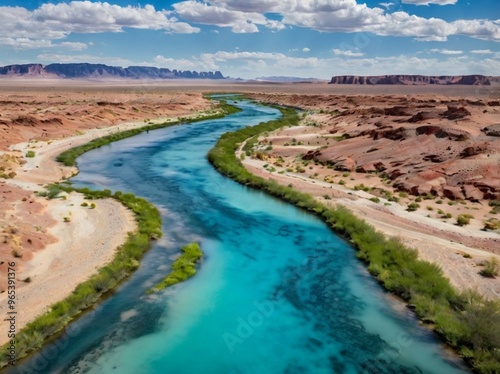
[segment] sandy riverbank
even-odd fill
[[[181,116],[197,115],[212,105],[199,94],[170,93],[160,98],[143,91],[122,93],[118,92],[95,94],[92,98],[80,99],[88,93],[74,92],[63,96],[54,94],[48,89],[32,92],[0,94],[0,98],[5,104],[0,119],[4,122],[1,147],[6,150],[0,153],[0,170],[9,177],[0,180],[0,259],[0,288],[5,291],[7,280],[7,263],[16,262],[17,331],[38,316],[44,313],[50,305],[68,296],[76,286],[89,278],[99,268],[110,262],[119,246],[124,243],[128,233],[137,229],[133,213],[111,198],[98,200],[94,209],[82,206],[83,196],[76,193],[61,193],[56,200],[37,196],[36,191],[42,191],[44,185],[58,181],[75,173],[77,169],[65,167],[55,161],[55,157],[63,151],[108,134],[142,126],[151,122],[158,123]],[[6,321],[0,321],[0,344],[6,343],[8,325]],[[3,291],[0,295],[0,314],[7,315],[7,293]],[[107,111],[108,118],[102,119],[102,106],[122,106],[119,113]],[[35,110],[29,118],[20,114]],[[28,151],[34,152],[34,157],[25,157]],[[53,102],[53,96],[57,96],[57,103]],[[20,117],[28,122],[21,124]],[[79,115],[74,113],[84,108]],[[47,120],[47,116],[58,120]]]

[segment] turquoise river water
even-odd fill
[[[91,151],[78,159],[80,174],[72,179],[75,185],[132,192],[153,202],[162,212],[164,237],[155,243],[145,256],[138,271],[103,302],[68,327],[63,336],[47,344],[42,351],[22,362],[11,373],[102,373],[106,374],[191,373],[277,374],[282,373],[461,373],[465,371],[460,362],[447,353],[431,333],[419,325],[411,312],[385,292],[368,274],[355,256],[355,251],[350,245],[330,231],[324,223],[309,214],[257,191],[246,188],[218,174],[206,160],[206,154],[222,133],[277,118],[281,115],[277,110],[245,101],[239,101],[242,112],[224,118],[152,131]],[[166,275],[180,247],[192,241],[199,242],[205,255],[194,278],[154,295],[145,295],[146,291]]]

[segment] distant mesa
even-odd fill
[[[34,64],[8,65],[0,68],[0,76],[23,77],[45,77],[74,78],[117,78],[140,79],[225,79],[220,71],[210,72],[205,72],[173,70],[166,68],[162,68],[143,66],[131,66],[126,68],[101,64],[81,63],[55,63],[50,65]]]
[[[261,82],[284,83],[319,83],[326,82],[326,80],[315,78],[309,77],[311,78],[306,78],[290,76],[262,76],[264,77],[259,77],[255,78],[255,81]]]
[[[370,76],[363,76],[346,75],[342,76],[335,76],[330,80],[329,84],[360,85],[489,85],[493,83],[500,83],[500,77],[496,77],[479,75],[443,76],[404,75],[392,75]]]

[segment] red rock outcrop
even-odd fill
[[[454,76],[434,76],[412,75],[393,75],[371,76],[357,76],[347,75],[345,76],[336,76],[332,77],[329,83],[332,84],[345,84],[368,85],[378,85],[382,84],[389,85],[491,85],[491,81],[498,77],[488,77],[480,75]]]

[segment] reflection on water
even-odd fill
[[[204,157],[221,133],[275,118],[280,114],[276,110],[241,101],[242,112],[223,119],[153,131],[103,147],[78,158],[80,173],[74,180],[77,185],[133,192],[155,203],[162,211],[164,236],[145,256],[140,269],[108,299],[71,326],[68,334],[25,363],[26,372],[61,373],[407,373],[461,373],[457,363],[444,358],[441,348],[430,333],[420,328],[411,313],[390,307],[392,301],[358,263],[351,247],[333,234],[316,218],[261,193],[236,184],[215,172]],[[195,277],[155,295],[145,295],[145,291],[161,279],[167,272],[180,247],[191,241],[199,241],[205,254],[199,271]]]

